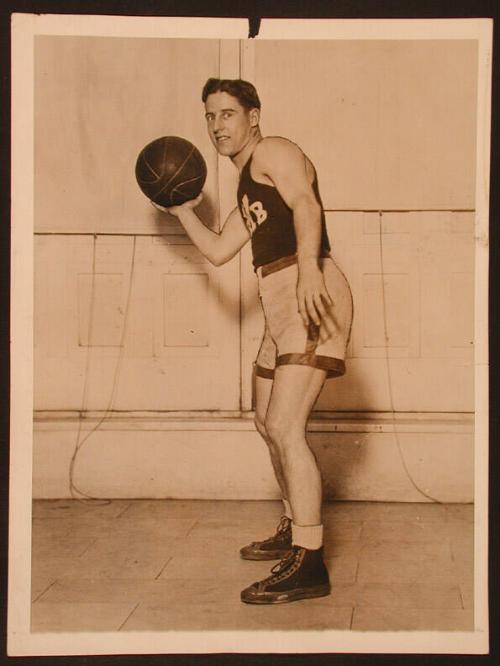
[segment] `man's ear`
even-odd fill
[[[256,108],[252,108],[249,113],[250,119],[250,123],[252,127],[256,127],[259,125],[260,117],[260,110]]]

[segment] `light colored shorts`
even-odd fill
[[[330,256],[319,260],[328,292],[333,302],[332,306],[327,309],[336,330],[324,341],[319,338],[324,328],[311,323],[306,327],[299,313],[296,293],[298,274],[297,258],[293,256],[280,259],[257,269],[259,294],[265,317],[265,331],[255,364],[257,376],[273,379],[275,367],[288,364],[309,366],[326,370],[328,377],[336,377],[345,374],[345,355],[350,336],[353,314],[353,303],[351,291],[347,280]]]

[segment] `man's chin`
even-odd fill
[[[221,155],[230,157],[232,154],[231,148],[228,146],[221,144],[223,145],[218,145],[216,146],[217,152]]]

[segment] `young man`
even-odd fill
[[[256,427],[268,445],[273,468],[281,491],[285,510],[276,534],[268,539],[251,543],[239,551],[244,559],[282,559],[267,578],[248,587],[240,594],[243,602],[269,604],[327,595],[330,591],[329,576],[322,557],[323,529],[321,519],[321,476],[313,453],[305,440],[307,420],[326,378],[342,375],[345,371],[344,359],[352,322],[352,299],[348,283],[329,255],[330,249],[314,166],[297,145],[281,137],[262,137],[259,126],[261,104],[254,86],[246,81],[209,79],[204,87],[202,96],[209,135],[219,154],[229,157],[239,171],[238,206],[232,211],[220,233],[214,233],[201,222],[194,211],[202,197],[167,210],[179,219],[193,242],[211,263],[219,266],[232,258],[250,238],[266,325],[263,339],[256,362]]]

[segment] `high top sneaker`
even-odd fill
[[[262,541],[255,541],[240,549],[240,554],[243,559],[252,560],[270,560],[283,558],[292,548],[292,533],[291,528],[292,520],[283,515],[274,535]]]
[[[323,560],[323,549],[310,550],[294,545],[286,557],[273,567],[270,576],[259,582],[254,583],[242,591],[241,600],[246,603],[261,604],[272,604],[285,603],[303,599],[325,596],[329,594],[331,590],[328,572]]]

